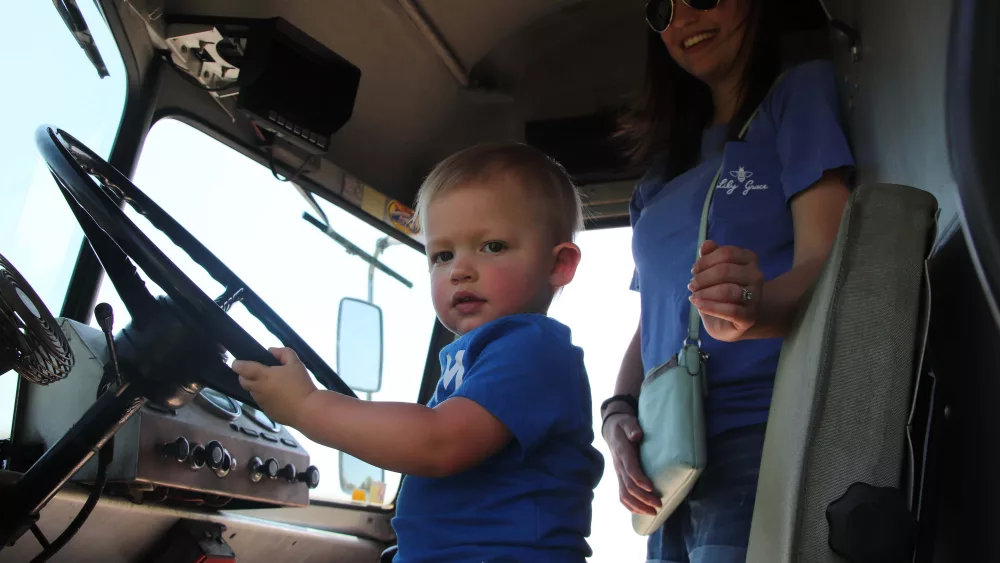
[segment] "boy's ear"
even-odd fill
[[[553,248],[554,260],[553,268],[550,277],[551,285],[556,288],[561,288],[567,285],[573,280],[582,255],[580,248],[575,244],[571,242],[565,242]]]

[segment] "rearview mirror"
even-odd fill
[[[339,452],[340,485],[342,491],[350,495],[353,500],[364,501],[374,504],[380,504],[384,501],[385,477],[385,470],[343,452]],[[359,494],[359,490],[364,492],[363,499]]]
[[[340,302],[338,316],[337,343],[337,364],[336,371],[343,381],[353,390],[365,393],[374,393],[379,391],[381,386],[383,351],[383,324],[381,308],[367,301],[344,297]]]

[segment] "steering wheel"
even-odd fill
[[[354,397],[355,393],[315,351],[237,276],[194,237],[115,168],[65,131],[46,125],[36,130],[36,145],[104,268],[131,316],[134,330],[148,332],[143,340],[162,338],[150,332],[163,327],[181,328],[190,334],[179,343],[211,343],[219,360],[217,366],[209,366],[193,376],[196,384],[202,384],[252,406],[257,406],[251,395],[239,385],[238,377],[218,355],[219,348],[227,349],[237,359],[255,361],[269,366],[279,362],[227,314],[228,307],[239,301],[284,345],[294,349],[307,369],[328,389]],[[177,267],[126,215],[118,203],[123,199],[199,264],[227,290],[216,299],[210,298]],[[136,271],[135,264],[165,292],[169,299],[153,298]],[[178,385],[191,387],[191,374],[171,374]],[[160,354],[185,354],[185,350],[173,349]]]

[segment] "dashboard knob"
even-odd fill
[[[314,489],[318,486],[320,479],[320,474],[318,468],[314,466],[309,466],[305,471],[296,475],[296,480],[307,484],[308,488]]]
[[[278,475],[279,469],[279,465],[276,459],[270,458],[265,461],[263,471],[264,469],[264,475],[270,479],[276,479]]]
[[[209,467],[213,469],[218,469],[222,466],[226,451],[220,442],[213,440],[205,444],[204,459],[204,463]]]
[[[292,483],[296,482],[296,467],[290,463],[285,466],[278,471],[278,477],[282,479]]]
[[[250,461],[248,465],[251,481],[255,483],[260,481],[263,476],[263,469],[264,463],[260,458],[255,456]]]
[[[190,468],[197,470],[204,466],[205,462],[205,447],[197,443],[190,451]]]
[[[163,444],[161,447],[164,456],[180,462],[185,462],[190,454],[191,448],[189,442],[183,437],[179,437],[174,442]]]
[[[226,477],[235,466],[235,460],[227,450],[223,450],[223,458],[222,462],[218,468],[213,468],[216,475],[220,478]]]
[[[264,477],[271,479],[276,479],[279,471],[278,463],[274,458],[270,458],[265,461],[256,456],[251,459],[248,466],[251,479],[255,483],[260,481]]]

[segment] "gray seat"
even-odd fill
[[[936,236],[937,201],[930,193],[910,187],[884,184],[859,187],[854,193],[843,216],[838,237],[818,281],[804,298],[806,302],[783,349],[779,364],[764,448],[747,563],[848,562],[831,548],[827,509],[856,483],[896,489],[902,501],[898,507],[905,515],[909,458],[906,432],[916,373],[922,353],[926,318],[925,263]]]

